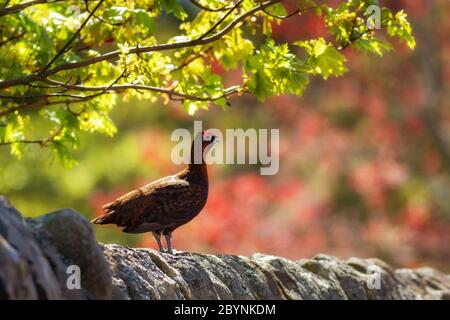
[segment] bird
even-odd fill
[[[122,228],[123,232],[133,234],[151,232],[158,245],[160,252],[165,252],[173,254],[172,239],[172,232],[179,227],[187,223],[197,216],[206,204],[208,196],[208,179],[207,166],[203,158],[213,144],[219,141],[218,136],[208,131],[199,132],[192,142],[190,153],[190,161],[186,168],[176,174],[159,179],[125,194],[103,206],[104,214],[91,221],[95,224],[114,224]],[[161,240],[161,235],[166,239],[167,250],[165,250]],[[201,156],[194,157],[197,149],[201,151]],[[201,149],[195,146],[195,145],[201,146]]]

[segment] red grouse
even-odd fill
[[[137,233],[152,232],[161,252],[165,251],[160,238],[162,234],[166,238],[167,252],[172,253],[171,234],[178,227],[185,224],[198,215],[206,203],[208,195],[208,181],[207,168],[203,156],[207,147],[218,140],[216,136],[208,132],[203,132],[194,139],[191,148],[191,161],[187,168],[174,175],[162,178],[123,195],[117,199],[103,206],[105,213],[91,222],[98,224],[114,224],[123,228],[122,232],[131,233]],[[201,151],[201,155],[195,157],[196,148]],[[194,144],[199,146],[194,148]]]

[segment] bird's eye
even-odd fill
[[[211,136],[210,140],[211,142],[215,141],[216,136]]]

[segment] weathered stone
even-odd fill
[[[58,280],[55,276],[50,265],[44,256],[41,248],[18,211],[10,205],[6,198],[0,196],[0,299],[58,299],[62,298],[61,291]]]
[[[163,256],[156,251],[129,248],[116,245],[103,245],[104,254],[111,266],[113,277],[113,283],[114,289],[113,294],[113,298],[118,299],[131,299],[135,300],[152,299],[181,299],[186,295],[190,295],[186,284],[178,271],[169,265]]]
[[[174,255],[149,249],[130,248],[112,244],[97,244],[91,224],[78,213],[70,209],[65,209],[25,222],[17,211],[5,199],[0,197],[0,299],[296,299],[450,299],[450,276],[429,268],[395,270],[385,263],[377,259],[352,258],[346,261],[326,255],[318,255],[312,259],[294,261],[270,255],[255,254],[250,257],[190,253],[177,251]],[[66,270],[69,265],[78,265],[81,270],[81,290],[71,290],[66,286],[67,277]]]
[[[90,222],[80,214],[71,209],[64,209],[50,213],[35,219],[27,219],[27,221],[41,245],[47,257],[52,263],[54,270],[62,284],[67,277],[67,268],[71,265],[75,265],[79,267],[81,271],[81,278],[82,290],[68,290],[66,285],[61,286],[66,298],[77,299],[87,298],[92,299],[110,299],[112,294],[111,273],[108,262],[105,258],[102,250],[97,242]]]

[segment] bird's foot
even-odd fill
[[[160,250],[160,253],[167,253],[173,255],[177,254],[176,253],[176,250],[170,249],[166,249],[164,250]]]
[[[169,233],[165,235],[164,235],[166,240],[167,246],[167,250],[166,252],[170,254],[174,254],[172,248],[172,243],[171,241],[172,235],[173,234]]]

